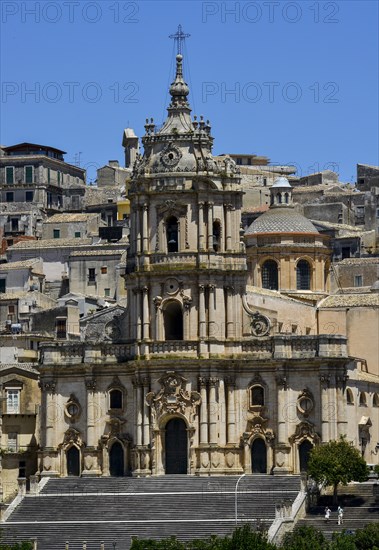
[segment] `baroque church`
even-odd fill
[[[345,434],[357,446],[364,438],[367,457],[374,453],[379,423],[378,376],[366,374],[362,383],[355,360],[349,352],[346,334],[331,329],[327,310],[318,311],[313,302],[329,296],[330,248],[328,238],[320,234],[311,222],[295,211],[289,181],[281,176],[271,189],[271,208],[250,225],[244,236],[241,227],[242,188],[238,165],[229,157],[213,157],[210,121],[190,116],[189,89],[183,77],[183,57],[176,56],[176,75],[171,85],[167,119],[161,127],[147,119],[143,140],[144,152],[136,157],[129,196],[131,208],[131,231],[124,278],[127,292],[127,307],[116,306],[90,315],[80,341],[42,343],[40,378],[42,396],[39,471],[42,476],[154,476],[167,474],[222,475],[249,473],[298,473],[306,468],[310,448]],[[351,397],[361,392],[363,382],[368,398],[375,401],[370,413],[351,406]]]

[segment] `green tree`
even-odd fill
[[[286,534],[283,540],[282,547],[286,550],[323,550],[328,548],[328,544],[326,541],[322,532],[317,530],[311,526],[301,526],[295,528],[293,531]]]
[[[355,538],[352,534],[347,534],[344,532],[341,533],[335,532],[332,537],[332,540],[328,546],[328,550],[357,550],[355,543]]]
[[[5,544],[1,544],[0,542],[0,550],[33,550],[33,543],[31,542],[22,542],[20,543],[16,543],[11,545]]]
[[[355,534],[354,540],[357,550],[379,550],[379,523],[370,523],[362,529],[358,529]]]
[[[308,475],[312,477],[317,483],[322,483],[327,486],[333,486],[333,502],[337,504],[337,491],[339,483],[345,485],[352,481],[365,481],[367,478],[367,466],[358,449],[354,447],[346,440],[345,436],[341,436],[338,441],[331,441],[325,444],[315,447],[311,451],[308,466]]]

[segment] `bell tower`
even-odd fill
[[[171,99],[166,120],[160,128],[152,118],[146,119],[145,134],[142,139],[144,151],[136,160],[129,195],[131,206],[131,229],[126,280],[129,306],[129,340],[135,345],[135,356],[148,358],[177,351],[183,356],[205,358],[228,351],[233,353],[233,342],[242,339],[242,309],[240,305],[246,282],[246,264],[244,247],[240,239],[242,192],[238,168],[228,156],[222,161],[212,156],[213,140],[210,123],[201,116],[192,118],[188,100],[189,88],[184,79],[182,53],[177,53],[175,76],[169,90]]]

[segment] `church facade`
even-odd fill
[[[152,120],[146,120],[143,155],[136,158],[130,190],[131,228],[125,278],[128,308],[115,307],[94,314],[87,322],[82,341],[43,343],[40,376],[42,396],[39,468],[41,476],[120,476],[124,475],[145,476],[170,474],[215,475],[249,473],[297,473],[305,469],[311,447],[348,433],[348,422],[359,424],[359,411],[348,406],[345,393],[350,371],[355,369],[354,359],[348,355],[346,336],[320,329],[315,308],[292,297],[281,298],[277,288],[267,286],[262,294],[249,284],[260,286],[262,261],[276,261],[284,274],[286,259],[278,261],[267,248],[275,244],[267,238],[260,249],[261,232],[251,228],[245,241],[241,234],[242,193],[238,168],[231,158],[215,159],[212,155],[212,139],[209,121],[192,117],[188,99],[189,89],[183,77],[181,54],[176,57],[176,76],[170,88],[171,101],[165,123],[159,129]],[[275,218],[275,201],[281,216],[286,207],[286,224],[294,223],[299,255],[307,244],[310,250],[302,258],[290,258],[290,273],[300,273],[303,287],[290,286],[290,275],[280,279],[286,292],[310,290],[323,296],[328,291],[328,242],[292,213],[291,195],[282,177],[275,191],[269,217]],[[296,330],[280,329],[280,311],[296,311]],[[266,263],[268,284],[278,285],[277,267]],[[312,267],[309,277],[298,265],[301,259]],[[375,376],[370,383],[370,392],[379,391]],[[376,448],[374,437],[368,440],[367,453]],[[377,433],[379,420],[375,410],[374,429]],[[309,279],[311,287],[304,290],[304,281]],[[274,304],[282,300],[279,310]],[[280,257],[280,246],[274,252]]]

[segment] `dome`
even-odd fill
[[[281,188],[283,187],[292,188],[287,178],[283,176],[281,176],[277,178],[271,188],[276,188],[280,187]]]
[[[269,210],[257,218],[249,227],[246,231],[245,235],[268,233],[310,233],[315,234],[319,233],[312,222],[292,208],[274,208]]]

